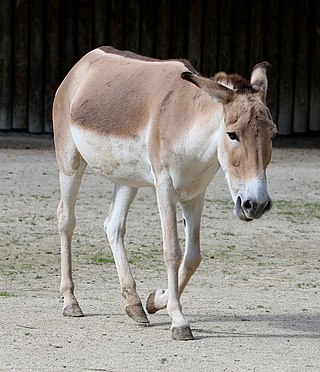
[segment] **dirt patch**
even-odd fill
[[[319,176],[320,150],[316,148],[276,148],[268,173],[270,193],[274,201],[274,208],[261,220],[246,224],[233,217],[229,193],[223,174],[219,173],[208,190],[202,225],[202,246],[203,262],[183,296],[184,313],[190,321],[195,338],[193,342],[174,342],[170,335],[170,320],[164,311],[150,316],[151,325],[145,328],[137,326],[125,315],[111,252],[103,232],[103,222],[108,209],[113,187],[107,180],[89,170],[84,179],[77,208],[77,226],[74,238],[74,276],[78,300],[86,316],[80,319],[67,319],[62,316],[62,304],[59,293],[60,268],[59,247],[55,213],[59,198],[58,173],[52,146],[52,139],[48,137],[46,145],[10,146],[0,146],[0,198],[1,202],[0,235],[1,260],[0,265],[0,371],[183,371],[187,368],[196,371],[318,371],[320,364],[319,344],[320,334],[320,264],[319,245],[320,197]],[[167,286],[162,254],[159,219],[153,191],[141,189],[129,215],[126,241],[130,260],[136,278],[140,296],[145,301],[149,291]],[[179,226],[182,234],[183,226],[179,216]]]

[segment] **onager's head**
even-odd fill
[[[276,135],[277,130],[266,105],[267,83],[266,71],[269,64],[265,61],[253,67],[250,83],[238,75],[227,75],[223,73],[219,73],[211,79],[207,79],[188,73],[183,73],[182,77],[192,82],[207,92],[216,100],[222,103],[224,108],[224,121],[218,149],[218,159],[225,173],[234,203],[234,214],[242,220],[247,221],[260,218],[266,212],[270,210],[272,202],[267,190],[266,168],[271,159],[272,149],[272,138]]]

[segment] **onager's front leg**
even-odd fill
[[[200,247],[200,226],[203,208],[205,193],[198,196],[190,201],[184,202],[180,202],[182,207],[185,226],[185,252],[182,264],[179,270],[179,293],[181,297],[181,295],[192,276],[195,272],[200,264],[201,260]]]
[[[179,269],[179,295],[180,297],[190,279],[197,269],[201,261],[200,246],[200,225],[204,201],[205,193],[203,193],[191,200],[181,203],[185,225],[185,231],[186,241],[184,257]],[[159,289],[151,293],[147,301],[147,311],[152,314],[159,310],[167,307],[169,295],[169,289],[165,290]]]
[[[158,184],[156,188],[158,205],[161,221],[163,239],[164,259],[167,268],[168,286],[167,311],[172,320],[172,324],[171,328],[172,334],[172,338],[176,340],[189,340],[194,339],[188,322],[182,314],[182,307],[180,301],[179,286],[179,282],[178,278],[182,255],[178,238],[176,216],[176,204],[178,200],[177,193],[173,190],[170,177],[164,177]]]

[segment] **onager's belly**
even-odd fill
[[[144,135],[138,136],[135,138],[122,138],[110,136],[104,136],[97,133],[81,129],[76,126],[71,126],[71,130],[72,136],[78,150],[83,158],[91,168],[115,182],[134,187],[154,186],[154,179],[152,169],[148,158]]]

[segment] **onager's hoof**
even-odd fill
[[[185,326],[187,327],[176,327],[172,328],[172,337],[174,340],[183,341],[193,340],[194,338],[191,330],[189,326]]]
[[[158,310],[154,305],[155,297],[156,295],[156,291],[153,291],[149,296],[146,303],[146,309],[149,314],[153,314],[157,312]]]
[[[127,305],[125,308],[125,310],[128,316],[132,318],[133,320],[142,325],[146,325],[149,324],[149,321],[143,308],[141,304],[137,304],[135,305]]]
[[[76,317],[83,317],[84,315],[81,309],[78,304],[73,304],[68,306],[63,309],[63,316]]]

